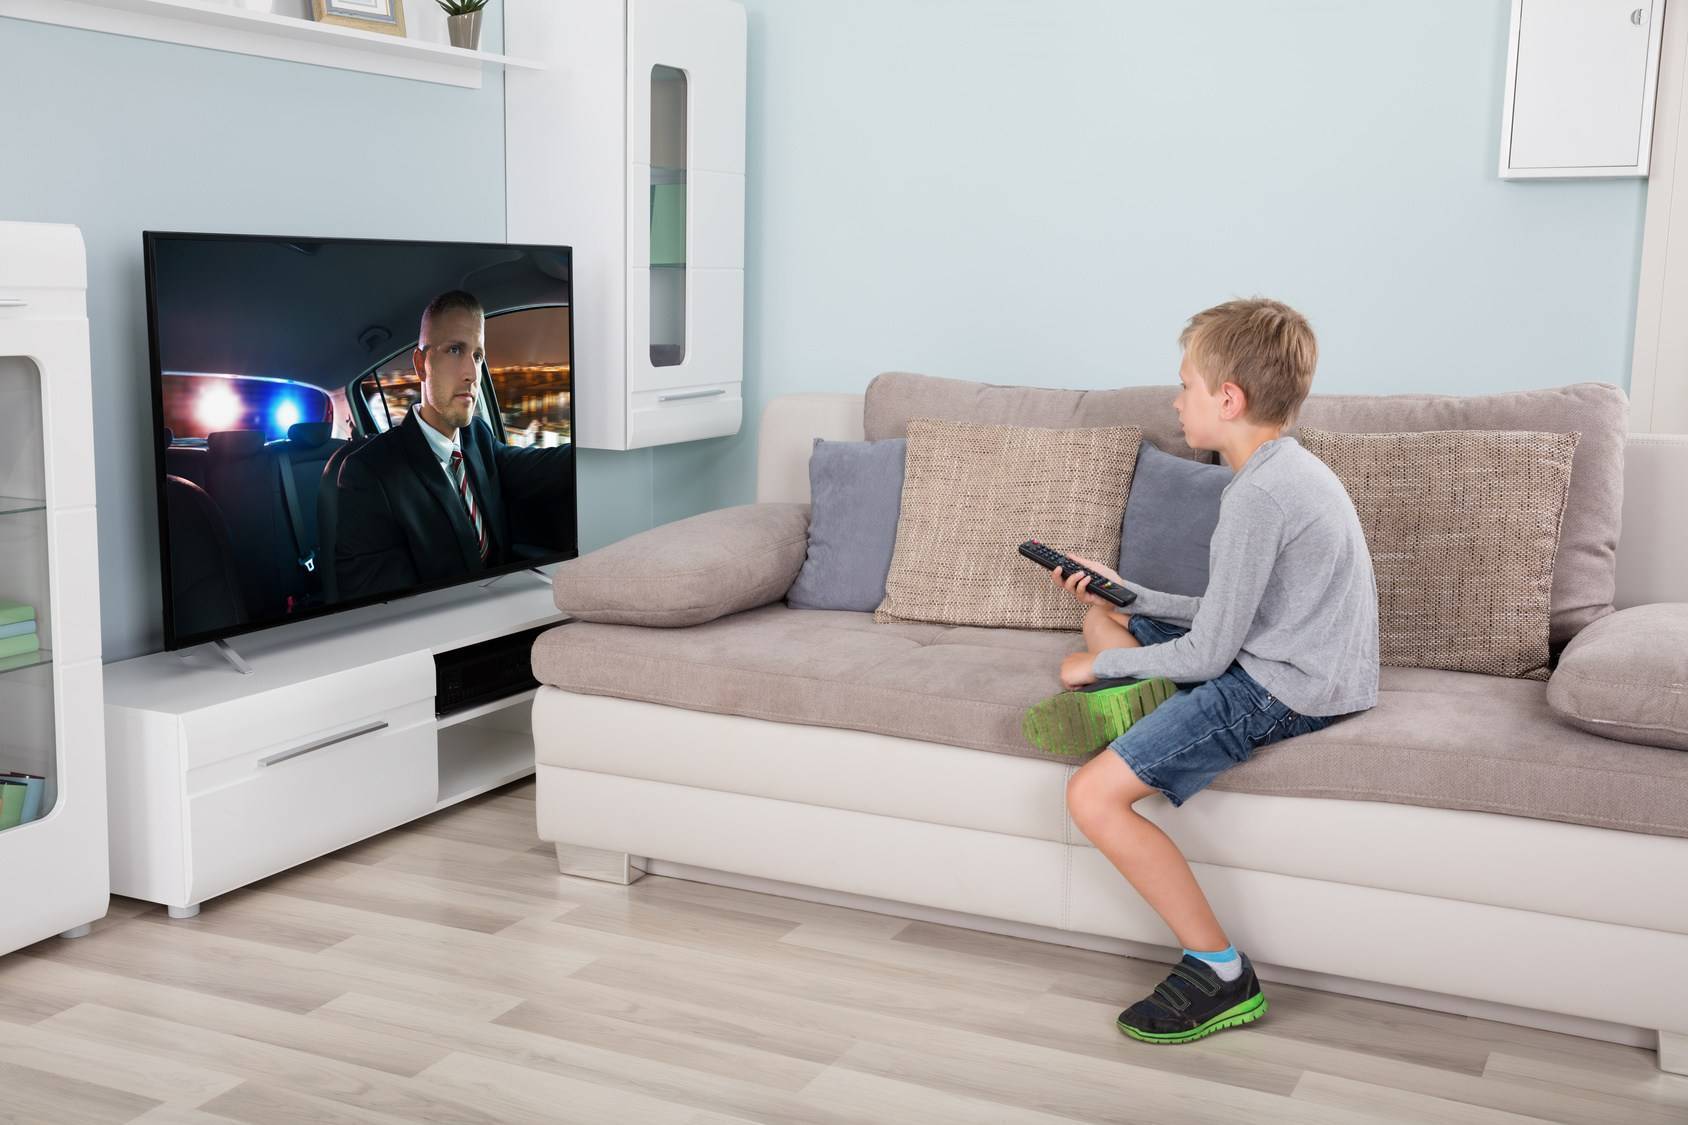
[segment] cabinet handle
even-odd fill
[[[724,388],[713,389],[673,394],[658,395],[658,402],[692,399],[725,394]]]
[[[16,308],[27,307],[28,301],[19,298],[0,297],[0,308]]]
[[[260,761],[259,767],[267,767],[384,729],[389,725],[387,721],[376,721],[348,731],[278,753]]]

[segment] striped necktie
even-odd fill
[[[488,552],[487,543],[481,516],[468,483],[461,451],[454,449],[451,454],[450,465],[451,475],[456,482],[458,493],[467,511],[476,535],[480,560],[485,562]]]

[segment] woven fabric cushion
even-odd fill
[[[1629,409],[1624,390],[1608,383],[1582,383],[1562,387],[1476,396],[1423,395],[1312,395],[1300,408],[1299,423],[1307,428],[1346,433],[1413,432],[1456,430],[1523,431],[1580,434],[1554,568],[1550,640],[1561,645],[1590,623],[1611,612],[1616,586],[1616,557],[1623,497],[1624,458]]]
[[[916,419],[910,422],[900,513],[885,599],[875,612],[875,622],[910,620],[953,624],[1046,629],[1078,629],[1085,608],[1051,581],[1048,572],[1017,554],[1017,546],[1034,538],[1065,552],[1101,561],[1117,554],[1122,517],[1143,432],[1136,427],[1049,429]]]
[[[874,440],[906,436],[909,420],[918,417],[977,423],[1065,429],[1134,425],[1142,429],[1144,440],[1180,457],[1211,464],[1217,459],[1210,452],[1193,450],[1184,440],[1178,416],[1172,404],[1178,390],[1172,385],[1093,390],[1074,390],[1001,385],[891,371],[874,377],[864,394],[864,437]]]
[[[1125,579],[1161,592],[1200,597],[1208,584],[1212,535],[1218,523],[1221,495],[1235,475],[1225,466],[1203,464],[1171,456],[1145,441],[1142,445],[1124,515],[1117,570]]]
[[[906,439],[893,439],[877,442],[837,442],[815,438],[809,466],[811,507],[806,560],[785,599],[794,608],[871,611],[883,601],[898,522]]]
[[[1622,609],[1589,626],[1567,646],[1548,684],[1548,706],[1576,727],[1616,740],[1688,751],[1688,603],[1657,603]]]
[[[1553,567],[1578,435],[1489,431],[1365,434],[1339,434],[1303,429],[1298,440],[1333,469],[1355,505],[1373,561],[1379,600],[1379,658],[1383,664],[1546,679]]]

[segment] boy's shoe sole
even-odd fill
[[[1163,676],[1148,679],[1093,685],[1077,690],[1064,692],[1029,708],[1023,718],[1022,731],[1028,742],[1046,752],[1066,756],[1089,754],[1106,746],[1176,693],[1177,687]]]
[[[1194,1041],[1221,1030],[1244,1025],[1262,1017],[1269,1008],[1264,993],[1258,993],[1249,999],[1185,1032],[1159,1034],[1140,1031],[1121,1020],[1116,1021],[1116,1025],[1121,1032],[1139,1041],[1154,1044],[1174,1044]]]

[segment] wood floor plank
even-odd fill
[[[44,1025],[73,1035],[239,1075],[245,1079],[411,1122],[433,1125],[495,1125],[498,1119],[468,1104],[440,1097],[420,1087],[414,1077],[407,1079],[339,1060],[175,1022],[85,1003],[45,1021]],[[332,1025],[323,1024],[324,1035],[332,1032]]]
[[[206,1029],[368,1067],[401,1076],[414,1074],[436,1061],[446,1052],[418,1044],[407,1038],[364,1034],[355,1037],[330,1035],[306,1016],[237,1000],[102,972],[91,972],[38,958],[20,962],[3,980],[20,982],[62,997],[66,1009],[82,1003],[92,1003],[138,1015],[191,1024]]]
[[[156,1101],[106,1086],[0,1060],[0,1122],[26,1125],[119,1125],[130,1121],[156,1106]]]
[[[112,1044],[86,1040],[49,1027],[15,1028],[0,1024],[0,1061],[133,1095],[152,1102],[194,1107],[240,1083],[240,1077],[198,1065],[167,1060]]]
[[[356,995],[341,998],[321,1011],[320,1018],[345,1020],[350,1026],[417,1035],[434,1042],[453,1041],[478,1058],[512,1062],[545,1073],[616,1088],[630,1094],[642,1093],[694,1109],[706,1108],[773,1125],[853,1125],[864,1120],[860,1115],[808,1104],[780,1090],[763,1084],[755,1071],[708,1072],[566,1040],[503,1025],[455,1026],[424,1011]]]

